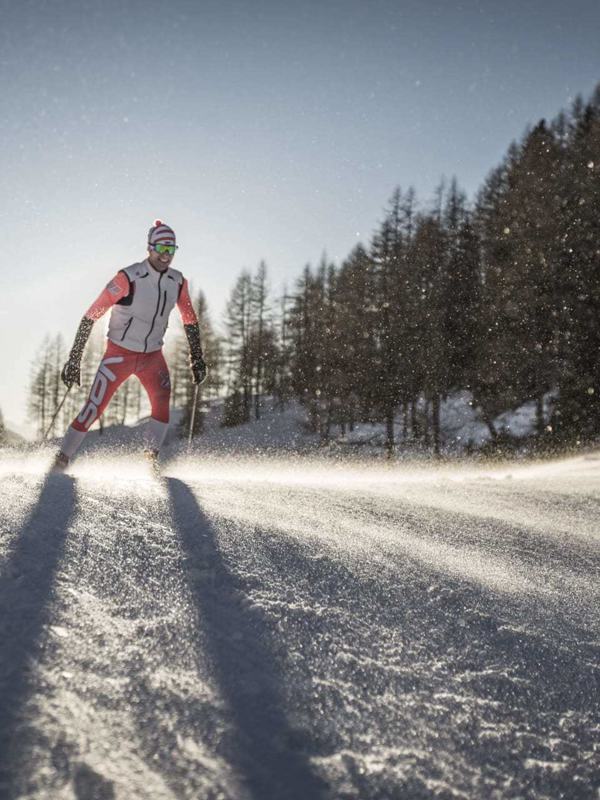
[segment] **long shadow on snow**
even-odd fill
[[[40,639],[51,617],[52,592],[55,575],[63,554],[66,535],[75,505],[75,484],[71,477],[64,475],[50,475],[46,479],[35,507],[21,531],[0,576],[0,796],[8,798],[27,750],[27,733],[19,730],[21,712],[32,690],[30,672],[40,651]]]
[[[212,573],[211,583],[194,581],[188,574],[189,585],[205,627],[210,657],[219,687],[228,706],[234,725],[233,739],[224,754],[241,775],[252,797],[258,800],[317,800],[328,795],[325,784],[311,771],[306,753],[295,742],[295,736],[285,717],[282,681],[278,669],[270,634],[262,615],[255,609],[242,608],[235,597],[240,584],[229,571],[220,552],[215,530],[198,505],[191,490],[180,480],[169,477],[166,481],[171,501],[174,527],[180,537],[188,571],[199,567]]]

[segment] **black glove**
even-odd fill
[[[64,366],[61,373],[61,378],[64,384],[69,388],[74,384],[81,385],[80,368],[80,363],[81,362],[69,359]]]
[[[202,356],[194,361],[190,356],[190,366],[192,373],[192,377],[194,384],[198,385],[203,383],[207,376],[207,368]]]
[[[74,384],[81,385],[80,366],[83,352],[93,326],[93,320],[84,317],[79,326],[74,343],[66,363],[61,373],[61,378],[64,384],[69,388]]]
[[[184,325],[184,329],[187,337],[190,350],[190,366],[192,373],[193,382],[200,385],[206,379],[207,373],[207,368],[203,358],[203,354],[201,345],[199,327],[198,323]]]

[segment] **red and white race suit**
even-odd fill
[[[161,351],[170,313],[176,304],[184,325],[197,323],[197,317],[192,304],[187,281],[180,272],[169,267],[163,272],[156,271],[146,259],[118,272],[86,312],[85,317],[95,322],[111,308],[108,332],[108,343],[91,388],[89,396],[79,414],[73,421],[64,438],[61,449],[69,458],[75,453],[93,422],[101,416],[118,387],[131,375],[137,376],[147,392],[151,406],[151,418],[147,436],[149,449],[159,450],[169,423],[170,381],[168,367]]]

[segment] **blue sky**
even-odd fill
[[[175,264],[206,297],[216,322],[238,271],[266,259],[274,291],[292,283],[306,262],[317,263],[323,251],[339,263],[358,240],[367,242],[395,185],[415,186],[422,204],[428,203],[441,177],[455,175],[470,197],[525,127],[568,106],[576,94],[589,95],[600,78],[600,3],[589,0],[509,0],[502,2],[399,0],[297,2],[156,2],[152,0],[1,3],[0,72],[3,94],[0,217],[2,239],[0,345],[11,375],[1,383],[0,407],[9,421],[23,424],[30,364],[45,334],[62,332],[69,343],[87,306],[117,269],[143,258],[146,231],[156,216],[175,227],[180,247]]]

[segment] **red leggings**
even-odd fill
[[[129,350],[109,341],[108,345],[98,369],[89,396],[80,413],[72,423],[72,427],[79,431],[87,431],[94,421],[101,416],[118,387],[131,375],[136,375],[147,392],[151,405],[151,416],[160,422],[169,423],[170,383],[169,371],[161,349],[150,353],[139,353]]]

